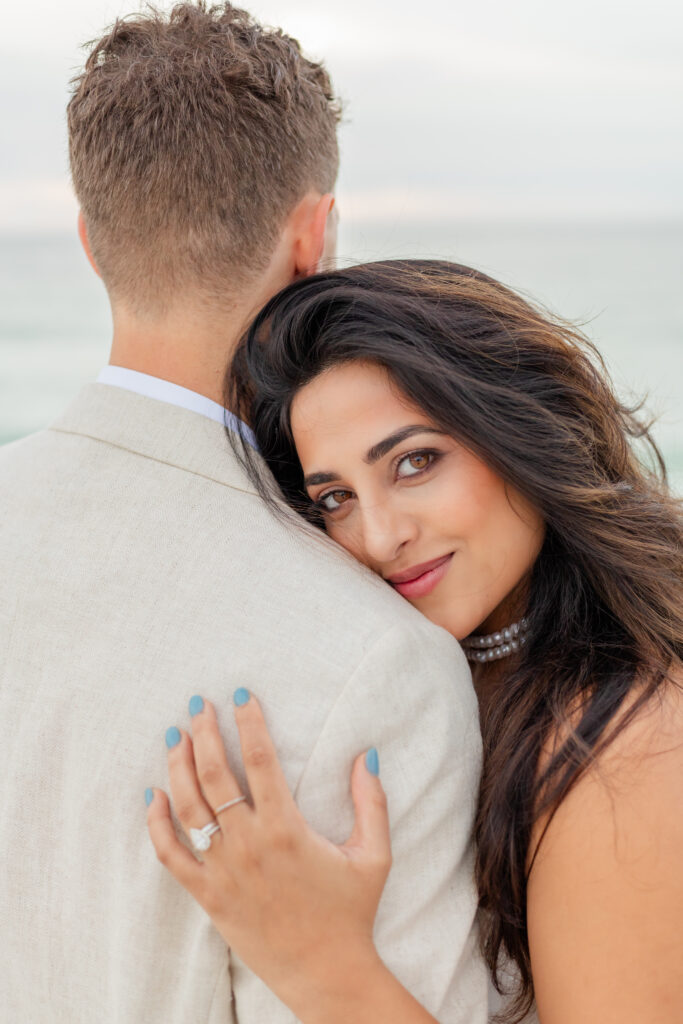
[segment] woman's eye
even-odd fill
[[[347,490],[335,490],[337,491],[328,492],[319,498],[316,503],[320,507],[326,511],[331,512],[336,511],[343,504],[349,500],[351,496],[351,492]]]
[[[428,468],[432,465],[436,458],[435,453],[424,451],[416,451],[405,456],[398,462],[397,471],[399,477],[407,477],[416,475]]]

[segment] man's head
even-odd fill
[[[93,46],[82,73],[75,80],[68,111],[71,170],[93,258],[114,303],[139,315],[154,316],[180,295],[197,294],[204,302],[223,301],[260,278],[272,259],[289,218],[306,198],[305,215],[316,216],[316,201],[332,191],[338,168],[336,128],[340,115],[325,68],[302,57],[298,43],[280,31],[262,28],[245,12],[227,3],[209,7],[204,1],[178,4],[167,14],[153,9],[116,23],[112,30]],[[317,213],[324,218],[329,202]]]

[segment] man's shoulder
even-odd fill
[[[294,514],[275,515],[259,498],[235,494],[236,503],[249,502],[250,514],[239,544],[246,568],[256,590],[264,589],[270,596],[273,613],[279,616],[285,614],[293,632],[305,631],[308,653],[322,662],[338,661],[348,672],[373,653],[383,660],[394,650],[419,650],[426,665],[449,664],[451,672],[458,671],[464,658],[457,642],[445,631],[432,623],[393,590],[389,584],[355,559],[323,533],[307,524]],[[225,547],[218,557],[218,564],[234,568],[235,560]]]
[[[156,570],[159,560],[186,566],[187,577],[196,580],[196,590],[207,589],[227,608],[250,599],[260,610],[260,618],[282,632],[284,619],[294,634],[307,631],[309,647],[329,648],[349,666],[375,639],[398,626],[421,634],[437,630],[386,584],[324,535],[285,508],[275,513],[247,484],[236,486],[187,466],[170,463],[84,435],[47,429],[0,447],[0,489],[7,519],[21,535],[27,550],[34,550],[37,541],[70,551],[70,561],[78,565],[81,546],[100,548],[104,561],[111,536],[134,564]],[[224,460],[235,459],[225,445]],[[344,637],[343,643],[332,643],[334,634]],[[205,572],[208,565],[213,569],[209,580]]]
[[[269,636],[276,649],[305,650],[307,661],[326,676],[347,678],[371,651],[412,648],[421,651],[427,665],[451,659],[454,673],[463,657],[455,640],[428,621],[390,587],[323,534],[286,509],[276,515],[236,472],[226,440],[215,437],[215,424],[187,420],[196,461],[180,465],[82,433],[49,428],[0,449],[0,491],[9,528],[5,550],[12,572],[23,579],[36,578],[47,548],[62,580],[98,580],[97,587],[106,590],[109,573],[117,587],[125,586],[132,615],[144,616],[150,600],[168,621],[180,618],[189,623],[202,619],[243,647],[262,646]],[[159,409],[168,425],[176,426],[175,409]],[[153,583],[169,579],[171,566],[175,587]],[[181,606],[176,598],[180,589],[185,597]],[[220,479],[225,460],[229,468]],[[131,567],[130,584],[124,582]]]
[[[64,451],[58,436],[50,428],[46,427],[0,445],[0,492],[3,496],[3,503],[15,496],[20,502],[24,495],[37,494],[40,490],[42,481],[49,481],[51,477],[59,477],[69,465],[69,458],[63,459]]]
[[[0,445],[0,467],[9,466],[14,460],[23,460],[24,456],[30,457],[31,453],[39,450],[45,439],[47,433],[44,429],[30,434],[14,439]]]

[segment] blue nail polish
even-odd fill
[[[154,797],[154,790],[148,787],[145,791],[145,801],[147,806],[150,805]]]
[[[233,699],[236,706],[240,707],[244,705],[248,702],[250,698],[250,694],[248,690],[244,688],[239,688],[235,690]]]
[[[181,741],[181,734],[177,727],[174,726],[167,729],[165,737],[166,744],[169,749],[174,747]]]
[[[365,761],[367,769],[372,775],[377,776],[379,775],[379,759],[377,750],[373,747],[367,751]]]
[[[204,707],[204,701],[202,697],[198,695],[191,696],[189,703],[189,712],[192,717],[199,713],[203,711]]]

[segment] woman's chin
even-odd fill
[[[412,605],[427,618],[436,625],[444,629],[449,633],[459,642],[463,640],[477,630],[478,625],[487,617],[488,612],[475,616],[470,615],[466,616],[454,614],[452,609],[445,607],[426,607],[423,601],[412,601]]]

